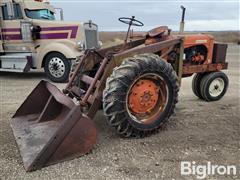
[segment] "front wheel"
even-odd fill
[[[195,74],[192,80],[192,90],[195,95],[200,99],[204,99],[203,98],[201,94],[201,90],[200,85],[201,81],[205,75],[208,75],[205,73],[198,73],[196,74]]]
[[[51,80],[54,82],[67,82],[71,68],[71,62],[63,55],[60,53],[54,52],[49,54],[48,54],[45,60],[44,68],[45,72],[49,78]]]
[[[109,124],[114,127],[115,127],[118,133],[125,137],[133,136],[136,137],[143,137],[157,130],[163,122],[164,123],[173,113],[177,101],[179,88],[178,83],[177,76],[171,65],[165,61],[159,58],[159,56],[152,54],[143,54],[141,55],[137,55],[132,58],[128,58],[118,67],[114,69],[112,75],[107,80],[105,89],[103,93],[103,108]]]
[[[216,101],[221,99],[225,94],[228,88],[229,81],[228,78],[225,73],[224,73],[220,71],[218,72],[212,72],[203,77],[200,84],[201,95],[205,101]]]

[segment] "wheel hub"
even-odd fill
[[[49,63],[49,71],[53,76],[58,78],[64,75],[65,70],[65,66],[63,60],[57,57],[55,57],[51,59]]]
[[[59,68],[58,64],[56,63],[54,63],[53,66],[53,70],[57,71]]]
[[[129,106],[132,112],[139,114],[146,114],[152,112],[152,111],[156,105],[158,100],[158,94],[159,90],[158,86],[151,80],[145,79],[144,80],[140,80],[136,82],[134,86],[132,88],[130,94],[128,98]]]
[[[216,97],[218,96],[223,92],[224,88],[224,83],[223,79],[219,78],[216,78],[216,79],[212,81],[209,87],[209,92],[212,97]]]

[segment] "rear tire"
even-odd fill
[[[44,68],[46,74],[49,78],[51,81],[56,82],[63,83],[68,81],[69,74],[71,69],[71,64],[70,60],[69,60],[62,54],[57,52],[53,52],[49,54],[48,54],[45,59]]]
[[[228,88],[229,81],[228,78],[225,73],[224,73],[220,71],[218,72],[213,72],[209,74],[208,74],[202,78],[200,86],[201,94],[204,100],[207,101],[216,101],[222,98],[225,94]]]
[[[179,88],[177,76],[171,65],[165,61],[159,58],[159,56],[152,54],[143,54],[141,55],[137,55],[132,58],[126,58],[119,67],[114,68],[112,75],[107,80],[105,89],[103,93],[103,106],[104,112],[107,117],[108,122],[110,126],[114,127],[119,134],[124,137],[144,137],[154,132],[173,114],[177,101]],[[136,92],[144,91],[144,99],[145,97],[145,93],[150,93],[150,99],[148,99],[145,105],[145,101],[138,104],[139,99],[134,100],[133,91],[135,87]],[[132,103],[134,103],[138,106],[143,102],[143,106],[133,109]],[[146,107],[151,106],[147,112],[138,112]],[[146,89],[142,88],[141,83],[147,85]],[[159,87],[154,91],[150,88]],[[157,100],[155,104],[151,101]],[[154,96],[159,98],[152,99]],[[137,87],[140,86],[140,89]]]

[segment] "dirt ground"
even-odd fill
[[[123,139],[118,136],[113,129],[108,126],[101,110],[94,120],[98,130],[98,137],[97,144],[91,153],[80,158],[47,167],[41,170],[30,173],[25,172],[9,123],[11,117],[19,106],[39,81],[39,80],[47,77],[41,72],[35,72],[27,74],[5,73],[0,73],[0,175],[0,179],[75,179],[173,179],[177,180],[182,179],[195,179],[195,176],[180,176],[180,161],[196,161],[197,164],[203,164],[210,160],[212,164],[225,165],[240,165],[240,128],[239,97],[240,79],[239,64],[240,59],[239,54],[240,46],[233,45],[229,45],[227,58],[229,62],[229,70],[226,72],[230,80],[230,85],[227,93],[223,99],[217,102],[208,103],[200,100],[193,95],[191,88],[191,78],[184,79],[180,93],[180,98],[176,110],[176,114],[160,129],[159,133],[143,139]],[[208,176],[207,179],[240,179],[240,177],[234,176]],[[64,87],[64,84],[57,84],[58,87]]]

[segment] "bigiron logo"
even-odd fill
[[[191,161],[182,161],[181,164],[181,175],[184,176],[194,175],[198,179],[204,179],[208,176],[212,176],[216,175],[221,176],[237,176],[239,172],[236,165],[222,165],[212,164],[212,163],[208,161],[207,163],[203,164],[198,164],[194,161],[190,162]]]

